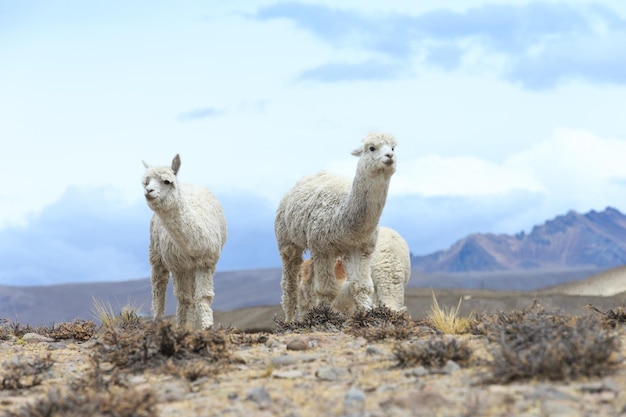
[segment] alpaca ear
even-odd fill
[[[362,155],[363,151],[363,150],[362,146],[361,148],[358,148],[351,152],[351,155],[356,156],[358,157]]]
[[[142,160],[142,162],[145,168],[147,169],[151,167],[151,165],[146,162]]]
[[[181,162],[179,154],[175,154],[177,155],[173,158],[171,168],[176,176],[180,168]]]

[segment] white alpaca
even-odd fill
[[[151,166],[144,162],[146,169],[143,179],[144,193],[148,205],[154,212],[150,225],[150,235],[149,258],[151,266],[152,304],[155,318],[164,316],[166,289],[171,271],[177,304],[176,317],[177,325],[181,327],[190,322],[202,328],[210,328],[213,324],[213,314],[211,306],[214,295],[213,275],[227,236],[226,222],[222,208],[213,193],[203,187],[178,182],[177,176],[181,163],[178,153],[173,160],[171,166]]]
[[[379,227],[378,238],[375,249],[372,255],[371,268],[371,274],[374,287],[373,300],[374,305],[382,304],[397,312],[406,310],[404,303],[404,291],[410,277],[410,252],[407,242],[393,229],[386,227]],[[299,278],[298,309],[300,316],[312,307],[313,289],[310,278],[313,273],[310,259],[306,259],[302,264]],[[343,311],[348,311],[355,307],[349,292],[349,286],[345,285],[346,277],[341,258],[336,261],[334,271],[335,277],[341,289],[334,303],[336,308]]]
[[[394,153],[396,142],[390,134],[372,133],[363,138],[363,145],[351,153],[359,158],[355,178],[351,180],[323,172],[301,179],[282,199],[277,210],[275,221],[275,231],[283,268],[281,284],[282,292],[282,305],[287,322],[295,319],[297,306],[298,276],[304,251],[309,249],[313,259],[315,304],[334,302],[339,288],[333,273],[335,262],[338,257],[342,258],[349,279],[350,293],[357,308],[372,308],[371,297],[373,290],[371,275],[370,258],[375,246],[379,218],[385,205],[390,180],[396,168]]]

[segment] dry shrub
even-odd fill
[[[298,333],[306,331],[337,332],[342,329],[346,321],[346,316],[342,313],[331,308],[329,304],[324,303],[310,308],[306,314],[301,319],[290,322],[285,322],[284,319],[277,317],[274,320],[276,324],[275,332],[279,334],[289,332],[293,332]]]
[[[407,339],[411,336],[416,334],[417,330],[416,326],[406,311],[402,312],[393,311],[387,306],[381,305],[370,310],[355,311],[347,322],[347,333],[357,336],[363,337],[369,341],[380,340],[391,338],[399,340],[403,339]]]
[[[48,391],[44,397],[34,402],[29,403],[17,411],[9,411],[8,417],[80,417],[84,416],[97,417],[157,417],[157,397],[151,389],[143,388],[129,387],[112,383],[101,385],[94,384],[94,381],[82,381],[82,383]]]
[[[0,389],[5,390],[10,390],[28,388],[35,386],[40,385],[45,375],[44,372],[51,368],[54,364],[49,353],[47,355],[43,355],[36,358],[17,358],[11,361],[2,364],[0,374]]]
[[[445,335],[443,336],[440,335],[418,340],[413,343],[395,346],[393,353],[398,362],[397,367],[405,367],[421,365],[431,367],[442,367],[449,359],[460,365],[466,365],[471,355],[471,350],[466,341],[458,339],[454,337]]]
[[[258,344],[262,344],[266,343],[269,339],[269,333],[263,332],[259,332],[251,333],[242,331],[235,329],[233,329],[229,332],[230,336],[230,340],[232,344],[240,346],[250,346]]]
[[[45,331],[45,336],[58,340],[62,340],[71,339],[79,341],[87,341],[96,333],[96,324],[92,321],[77,319],[70,323],[65,322],[58,325],[53,325]]]
[[[592,305],[588,305],[587,309],[600,314],[602,322],[604,327],[609,328],[616,328],[620,324],[626,323],[626,307],[622,306],[619,306],[614,309],[611,309],[605,312],[602,311]]]
[[[211,330],[192,330],[188,328],[178,328],[170,322],[165,320],[143,322],[140,328],[133,329],[115,328],[107,329],[97,342],[95,353],[97,362],[109,362],[116,368],[136,371],[165,365],[168,359],[177,362],[189,359],[200,359],[212,365],[217,370],[229,363],[231,357],[230,350],[230,339],[227,332],[223,329]]]
[[[545,311],[536,301],[532,306],[520,311],[515,311],[508,315],[503,313],[489,317],[489,322],[485,324],[486,334],[493,347],[493,358],[492,367],[493,379],[497,382],[507,382],[532,378],[555,380],[565,380],[585,376],[602,376],[611,372],[617,364],[617,354],[620,349],[620,342],[616,333],[603,327],[602,322],[593,316],[578,317]]]
[[[79,341],[85,341],[90,339],[96,332],[96,327],[95,322],[77,319],[71,322],[65,322],[58,324],[53,324],[49,327],[45,326],[32,327],[30,324],[22,325],[19,322],[11,323],[6,319],[0,326],[0,340],[8,340],[13,336],[20,338],[29,333],[33,333],[52,338],[56,340],[64,340],[71,339]]]
[[[46,335],[46,328],[42,326],[35,328],[29,324],[23,325],[18,322],[9,323],[10,331],[15,337],[19,338],[23,337],[26,333],[36,333],[42,335]]]
[[[6,341],[11,339],[13,335],[13,333],[9,325],[10,322],[9,319],[0,319],[0,341]]]

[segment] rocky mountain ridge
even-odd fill
[[[610,268],[626,264],[626,216],[614,208],[608,207],[602,212],[593,211],[583,214],[572,211],[534,227],[529,234],[522,232],[515,235],[477,233],[468,236],[454,243],[450,248],[427,255],[412,257],[412,266],[423,272],[444,272],[448,273],[478,271],[494,271],[573,268]]]

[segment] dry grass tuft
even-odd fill
[[[399,340],[407,339],[416,333],[416,326],[409,316],[408,312],[397,312],[384,305],[381,305],[370,310],[357,311],[348,319],[346,332],[354,335],[363,337],[369,341],[380,340],[391,338]]]
[[[289,332],[293,332],[298,333],[308,331],[337,332],[342,329],[346,321],[346,316],[342,313],[331,308],[329,304],[321,304],[311,308],[300,320],[296,320],[292,322],[285,322],[284,319],[277,317],[274,320],[276,324],[275,333],[279,334]]]
[[[427,320],[433,328],[445,334],[462,334],[468,332],[470,329],[470,318],[460,317],[459,312],[461,306],[462,298],[459,299],[459,302],[456,308],[452,307],[448,309],[444,307],[442,310],[439,305],[436,297],[434,291],[432,293],[432,303],[430,312],[427,317]]]
[[[461,341],[454,337],[446,335],[440,336],[441,335],[418,340],[412,344],[397,345],[394,349],[394,355],[398,362],[397,367],[407,367],[420,365],[431,367],[442,367],[449,359],[460,365],[466,365],[471,355],[471,351],[466,341]]]
[[[618,335],[613,331],[605,328],[601,320],[594,316],[577,317],[548,311],[535,302],[532,306],[520,311],[515,311],[510,314],[501,313],[488,317],[484,327],[488,338],[492,345],[494,360],[492,364],[493,380],[501,383],[532,378],[552,380],[567,380],[584,376],[589,377],[602,376],[612,372],[616,367],[621,344]]]
[[[117,328],[130,329],[135,329],[140,327],[141,320],[138,312],[141,307],[136,306],[129,302],[121,308],[119,314],[116,315],[113,308],[110,303],[105,304],[94,297],[93,300],[93,307],[92,311],[94,315],[102,324],[107,329]]]

